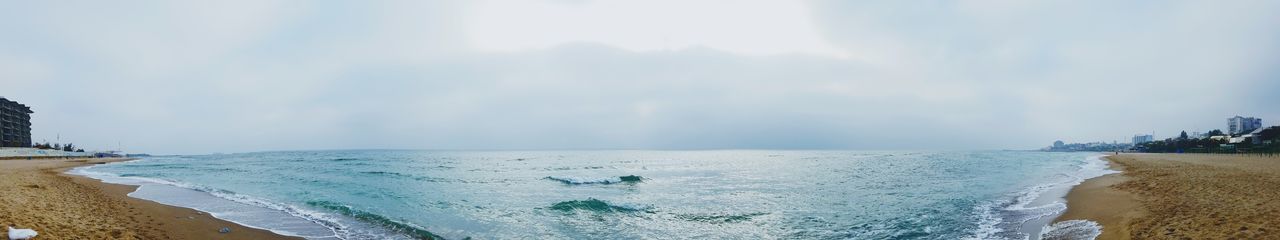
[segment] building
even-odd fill
[[[30,134],[31,130],[30,114],[33,113],[28,106],[0,97],[0,147],[31,147],[32,143]]]
[[[1243,134],[1251,132],[1257,129],[1262,127],[1261,118],[1247,117],[1236,116],[1232,118],[1228,118],[1228,134],[1235,135]]]
[[[1261,133],[1264,129],[1259,127],[1254,129],[1254,130],[1244,134],[1234,137],[1230,138],[1228,142],[1233,144],[1240,143],[1248,141],[1253,144],[1262,144]]]
[[[1154,141],[1154,136],[1149,134],[1145,135],[1139,134],[1140,135],[1135,135],[1132,139],[1132,144],[1136,146],[1136,145],[1140,145],[1140,144]]]
[[[1041,151],[1056,152],[1075,152],[1079,151],[1096,152],[1104,152],[1119,151],[1127,149],[1132,146],[1128,144],[1124,144],[1100,142],[1080,143],[1066,143],[1059,140],[1054,142],[1052,146],[1042,148]]]

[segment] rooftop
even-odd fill
[[[26,113],[34,113],[30,108],[29,106],[8,99],[3,96],[0,96],[0,103],[2,103],[9,102],[17,105],[21,107],[25,110]]]

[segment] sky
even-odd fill
[[[1059,140],[1070,142],[1127,141],[1133,134],[1154,132],[1157,138],[1173,137],[1180,131],[1226,129],[1226,118],[1237,115],[1262,117],[1265,125],[1280,125],[1280,74],[1280,1],[1055,1],[835,1],[729,0],[314,1],[260,0],[202,2],[184,1],[72,1],[0,1],[0,95],[33,107],[33,140],[72,142],[87,149],[168,154],[195,154],[285,150],[352,149],[841,149],[870,150],[1035,149]]]

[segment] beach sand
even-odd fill
[[[1068,210],[1057,221],[1084,219],[1096,221],[1103,226],[1103,232],[1099,239],[1280,239],[1280,157],[1198,154],[1124,154],[1107,157],[1113,167],[1124,172],[1091,179],[1072,189],[1067,197]]]
[[[76,166],[118,161],[123,159],[48,159],[43,160],[0,160],[0,224],[13,224],[20,228],[29,228],[40,232],[36,239],[301,239],[275,234],[265,230],[250,228],[215,218],[196,210],[171,206],[125,196],[137,187],[104,183],[93,179],[61,173]],[[231,229],[230,233],[218,233],[223,226]]]

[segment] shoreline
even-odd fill
[[[1069,192],[1082,185],[1087,181],[1118,173],[1117,169],[1110,166],[1110,162],[1106,159],[1107,155],[1095,155],[1087,157],[1080,170],[1071,175],[1075,180],[1051,184],[1039,193],[1027,205],[1033,208],[1046,209],[1061,208],[1052,213],[1029,219],[1023,222],[1018,231],[1026,235],[1028,239],[1036,240],[1041,239],[1076,239],[1090,234],[1086,233],[1097,228],[1086,225],[1054,225],[1060,222],[1059,218],[1071,208],[1067,205]]]
[[[198,210],[167,205],[147,200],[129,197],[128,194],[137,190],[138,186],[105,183],[99,180],[67,173],[67,171],[76,167],[132,160],[133,159],[76,159],[0,160],[0,200],[0,224],[16,224],[20,228],[30,228],[39,232],[39,238],[66,239],[303,239],[296,237],[286,236],[216,218]],[[229,233],[218,233],[223,226],[230,229]]]
[[[1280,198],[1280,157],[1255,155],[1203,154],[1162,154],[1128,153],[1106,158],[1114,169],[1123,170],[1122,174],[1112,174],[1088,180],[1070,191],[1066,211],[1054,223],[1088,219],[1102,225],[1102,231],[1098,239],[1140,239],[1163,238],[1188,239],[1280,239],[1280,202],[1273,201]]]
[[[1130,193],[1113,189],[1112,186],[1130,180],[1126,175],[1125,168],[1112,160],[1115,155],[1107,155],[1100,158],[1107,161],[1108,169],[1118,172],[1088,179],[1070,189],[1065,197],[1067,206],[1065,211],[1053,220],[1051,224],[1057,224],[1068,221],[1077,220],[1092,221],[1102,228],[1096,239],[1129,239],[1128,220],[1142,216],[1143,212],[1134,195]]]

